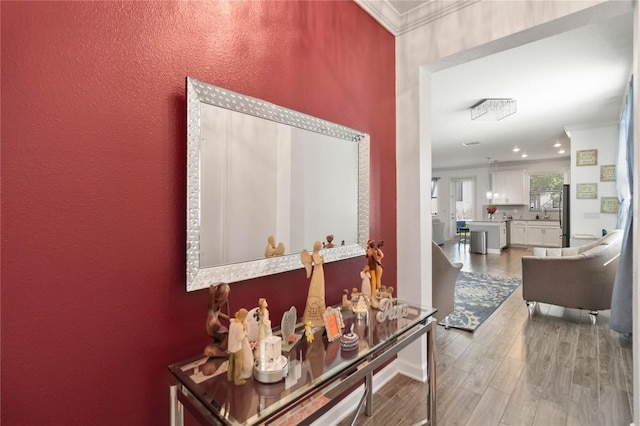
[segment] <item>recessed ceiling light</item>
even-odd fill
[[[561,146],[561,143],[558,142],[554,144],[553,147],[557,148]]]
[[[558,151],[558,154],[563,154],[566,152],[564,151],[566,150],[562,149]]]
[[[519,152],[520,150],[520,148],[516,147],[514,149],[513,147],[513,152]]]
[[[520,155],[522,156],[520,157],[525,158],[529,156],[525,153],[524,153]]]

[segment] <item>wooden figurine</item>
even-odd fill
[[[265,257],[270,258],[268,257],[283,256],[285,249],[284,245],[281,241],[276,247],[275,242],[275,238],[271,234],[268,238],[268,243],[265,250]]]
[[[377,244],[375,252],[376,270],[376,278],[378,287],[382,286],[381,278],[383,273],[383,268],[382,261],[384,254],[382,248],[384,244],[384,240],[380,240]]]
[[[223,283],[216,285],[210,285],[209,290],[209,299],[206,326],[206,333],[213,339],[211,343],[206,346],[204,350],[204,354],[209,357],[218,358],[224,358],[228,356],[227,348],[228,328],[220,322],[221,318],[229,322],[230,312],[228,300],[230,292],[229,284]]]
[[[331,241],[333,241],[334,237],[333,235],[327,235],[326,237],[327,243],[323,246],[326,248],[331,248],[335,247],[335,244]]]
[[[246,383],[242,376],[243,374],[243,364],[244,360],[243,353],[243,341],[246,340],[248,344],[248,332],[246,322],[248,311],[243,308],[236,312],[235,316],[236,317],[230,320],[228,341],[229,359],[229,364],[227,374],[228,381],[233,381],[235,385],[242,385]]]
[[[349,291],[346,289],[343,290],[342,301],[342,309],[345,310],[351,310],[352,308],[352,302],[349,298]]]
[[[370,274],[371,294],[374,295],[376,291],[379,287],[377,279],[376,270],[375,240],[368,240],[367,245],[366,255],[367,259],[367,265],[369,268]]]
[[[320,254],[320,250],[322,246],[321,241],[315,241],[313,251],[310,255],[305,248],[301,253],[301,260],[306,270],[307,278],[311,278],[309,286],[308,295],[306,304],[302,319],[304,323],[310,322],[313,327],[320,327],[324,326],[324,321],[323,316],[326,308],[325,301],[325,284],[323,266],[323,258]]]

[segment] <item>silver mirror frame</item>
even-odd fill
[[[201,161],[200,154],[201,138],[200,105],[204,103],[338,138],[358,144],[358,243],[321,250],[325,263],[364,255],[369,234],[369,135],[349,128],[247,96],[187,77],[186,81],[187,97],[187,223],[186,288],[187,292],[207,288],[212,284],[221,282],[230,283],[293,270],[302,268],[299,254],[236,263],[205,268],[200,267],[201,192],[200,169]]]

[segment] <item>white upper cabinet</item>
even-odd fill
[[[492,172],[492,187],[493,191],[498,193],[498,197],[493,199],[493,204],[527,205],[527,198],[525,195],[525,173],[521,170],[517,170],[515,171],[500,171]]]

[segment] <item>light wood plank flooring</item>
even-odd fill
[[[530,319],[519,287],[474,333],[437,326],[437,425],[505,426],[536,425],[552,426],[559,425],[623,425],[628,426],[632,421],[632,345],[607,328],[609,311],[600,312],[596,326],[591,325],[587,312],[538,303],[534,317]],[[356,425],[411,425],[426,416],[426,385],[399,374],[374,395],[374,416],[369,418],[360,413]],[[469,253],[467,245],[447,242],[443,248],[451,260],[463,262],[465,271],[521,278],[521,256],[531,254],[528,248],[508,248],[500,255],[481,255]],[[339,425],[347,425],[350,421],[344,421]]]

